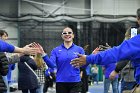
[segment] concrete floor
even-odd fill
[[[98,86],[97,84],[96,84],[89,86],[89,93],[103,93],[103,82],[99,82]],[[56,89],[48,89],[48,92],[46,93],[56,93],[55,90]],[[22,93],[22,92],[18,90],[14,92],[10,92],[13,93]]]

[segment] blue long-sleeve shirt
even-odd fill
[[[104,51],[101,52],[95,55],[93,54],[87,56],[86,59],[87,63],[102,65],[106,65],[108,64],[117,62],[123,60],[130,60],[133,64],[135,68],[135,78],[138,84],[139,83],[140,85],[140,35],[138,35],[128,40],[126,40],[120,45],[116,47],[114,47],[111,49]]]
[[[106,79],[108,79],[112,71],[116,68],[116,64],[114,63],[112,63],[110,64],[102,66],[105,68],[104,73]],[[117,76],[114,78],[118,78],[118,74]]]
[[[15,47],[12,45],[5,42],[1,40],[0,41],[0,52],[10,52],[10,53],[14,52]]]
[[[80,47],[74,44],[73,43],[71,47],[67,49],[68,48],[65,48],[64,44],[61,45],[52,50],[50,57],[50,59],[47,55],[43,57],[44,61],[46,62],[48,66],[52,68],[55,67],[57,68],[56,81],[57,82],[77,82],[81,81],[80,76],[80,69],[78,68],[73,67],[70,63],[72,59],[76,58],[77,56],[78,58],[77,54],[84,54],[84,52],[83,48]]]

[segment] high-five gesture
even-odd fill
[[[99,45],[100,51],[103,51],[111,48],[111,47],[107,42],[105,46],[103,45]]]
[[[43,47],[38,43],[33,42],[33,43],[30,44],[31,47],[36,48],[38,49],[38,53],[43,54],[45,53]]]
[[[98,47],[94,50],[93,50],[92,54],[97,54],[100,50],[102,48]]]
[[[26,54],[33,55],[37,53],[38,53],[38,48],[33,47],[29,46],[32,44],[28,44],[30,45],[27,45],[22,48],[16,47],[15,45],[15,49],[14,52],[17,53],[21,53]]]

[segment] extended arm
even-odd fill
[[[76,59],[72,60],[71,64],[76,67],[87,64],[91,64],[106,65],[111,63],[115,63],[118,62],[122,60],[132,60],[133,56],[135,56],[139,54],[140,52],[140,43],[139,45],[140,39],[140,35],[138,35],[128,40],[126,40],[119,46],[111,48],[105,51],[100,52],[96,54],[86,55],[88,56],[84,55],[79,55],[79,58],[74,58]]]
[[[138,43],[140,40],[140,35],[138,35],[133,38],[129,40],[124,41],[121,45],[107,50],[105,51],[100,52],[97,54],[96,55],[92,54],[86,57],[86,61],[89,63],[94,64],[105,65],[110,63],[114,63],[122,60],[130,60],[134,57],[133,56],[137,55],[140,51],[140,44]]]
[[[38,43],[33,43],[32,46],[39,49],[40,54],[41,54],[44,61],[47,65],[47,66],[51,68],[55,68],[56,66],[56,57],[54,51],[51,52],[51,54],[50,59],[48,56],[45,52],[42,46]]]
[[[29,47],[29,45],[24,46],[26,47],[21,48],[17,47],[7,43],[8,42],[5,42],[1,40],[0,41],[0,52],[5,52],[14,53],[12,52],[17,53],[31,54],[34,54],[39,51],[38,50],[37,48],[33,48]]]

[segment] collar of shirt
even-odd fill
[[[74,46],[75,46],[74,42],[68,49],[69,49]],[[64,45],[64,43],[60,45],[63,47],[66,48]]]

